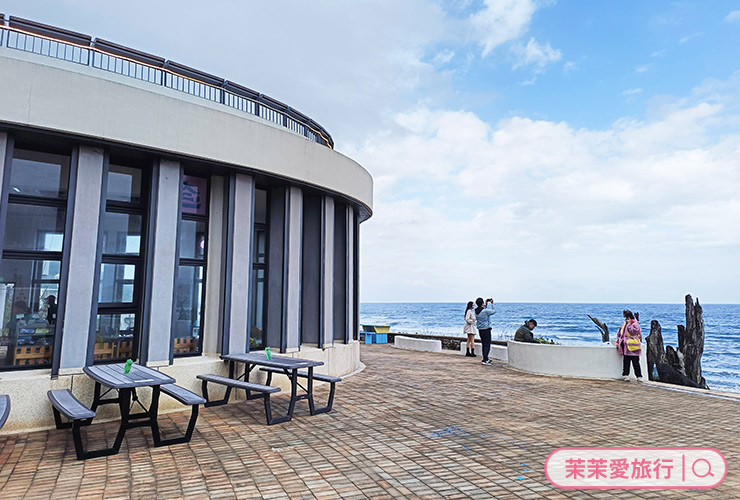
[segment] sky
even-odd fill
[[[740,5],[737,1],[549,0],[345,0],[197,1],[0,0],[0,12],[62,27],[132,47],[232,80],[281,100],[321,123],[333,136],[336,150],[362,164],[374,177],[373,217],[361,225],[361,302],[463,302],[482,295],[503,302],[622,302],[680,303],[689,292],[703,303],[740,303]]]

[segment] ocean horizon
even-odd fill
[[[565,345],[598,344],[602,343],[600,331],[587,315],[594,316],[608,325],[611,339],[615,338],[618,329],[622,322],[622,312],[625,308],[639,313],[644,339],[649,334],[651,321],[656,320],[660,323],[665,344],[677,348],[678,325],[685,325],[685,303],[579,303],[557,302],[496,302],[496,314],[493,318],[492,336],[493,340],[507,340],[513,338],[515,330],[531,317],[539,322],[534,334]],[[740,304],[702,304],[705,335],[704,353],[702,359],[702,373],[711,389],[736,392],[740,392]],[[392,332],[456,336],[463,337],[464,313],[466,302],[455,303],[447,302],[361,302],[360,307],[360,324],[376,324],[389,325]]]

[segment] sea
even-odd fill
[[[564,345],[602,344],[600,331],[587,315],[597,318],[608,326],[613,341],[622,322],[622,310],[627,309],[639,313],[644,338],[649,334],[651,320],[656,320],[660,323],[665,344],[677,348],[677,325],[685,325],[685,304],[548,303],[496,303],[496,314],[493,318],[492,339],[497,340],[507,340],[512,338],[517,328],[530,318],[535,318],[538,324],[534,332],[535,336],[542,336]],[[702,373],[710,389],[740,393],[740,304],[702,304],[705,333],[704,353],[701,361]],[[390,325],[392,332],[396,332],[465,337],[463,332],[465,303],[360,303],[360,324]]]

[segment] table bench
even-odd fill
[[[327,406],[316,408],[312,405],[310,405],[311,415],[330,412],[332,408],[335,392],[336,383],[341,382],[341,378],[328,375],[314,373],[311,377],[315,380],[330,383],[330,392]],[[282,374],[289,377],[291,375],[284,370],[278,368],[264,367],[259,370],[267,373],[267,384],[270,385],[272,374]],[[308,378],[308,373],[304,371],[298,371],[297,376],[301,378]]]
[[[0,395],[0,428],[2,428],[7,420],[10,412],[10,397],[7,395]]]
[[[191,415],[185,435],[180,437],[161,440],[157,446],[162,446],[190,442],[197,421],[199,410],[199,405],[208,403],[206,399],[182,387],[175,384],[164,384],[160,386],[161,392],[175,399],[181,403],[192,406]]]
[[[204,406],[209,407],[227,404],[233,388],[246,390],[248,399],[262,398],[264,401],[265,413],[268,426],[286,421],[286,417],[273,417],[271,412],[270,395],[274,393],[280,392],[280,388],[257,384],[212,374],[203,374],[196,377],[202,381],[202,392],[203,396],[207,401]],[[227,388],[223,399],[211,401],[208,396],[207,387],[208,382],[216,384],[227,386]],[[258,392],[261,396],[252,396],[250,392]]]
[[[84,451],[80,430],[81,426],[88,425],[92,422],[92,419],[96,416],[96,412],[87,407],[76,398],[69,389],[48,390],[47,395],[53,407],[53,411],[55,423],[57,429],[72,428],[73,437],[76,454],[78,460],[82,460],[115,454],[119,451],[114,448],[110,448],[93,451]],[[69,421],[64,423],[60,415],[64,415]]]

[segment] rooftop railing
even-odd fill
[[[178,63],[105,40],[29,20],[11,16],[7,18],[0,13],[0,45],[114,73],[172,89],[259,117],[286,128],[314,142],[333,148],[334,144],[330,134],[314,120],[281,102],[244,86]]]

